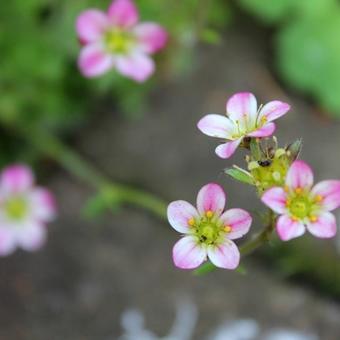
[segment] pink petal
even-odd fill
[[[263,194],[261,198],[262,202],[275,212],[279,214],[283,214],[287,211],[286,206],[287,194],[282,187],[274,187],[269,189]]]
[[[247,136],[254,137],[267,137],[271,136],[274,132],[276,128],[276,127],[274,123],[268,123],[263,126],[252,132],[247,134]]]
[[[129,0],[114,0],[110,6],[108,12],[109,17],[111,22],[115,25],[122,27],[130,27],[134,25],[138,22],[139,18],[138,11],[133,1]]]
[[[98,10],[91,10],[91,9],[81,13],[78,17],[76,23],[76,28],[80,41],[85,44],[90,42],[94,42],[100,39],[107,28],[109,23],[106,14]]]
[[[52,221],[55,217],[56,213],[56,203],[53,194],[47,190],[43,188],[34,189],[30,195],[29,200],[31,211],[32,216],[36,219],[42,222],[48,222]]]
[[[182,200],[178,200],[170,203],[167,210],[167,214],[168,220],[171,226],[177,231],[181,233],[188,233],[189,229],[188,221],[193,218],[195,219],[198,215],[197,211],[191,204],[187,202]]]
[[[37,222],[30,222],[26,221],[23,225],[17,227],[21,229],[17,232],[17,241],[20,246],[25,250],[29,251],[33,251],[37,250],[43,246],[46,241],[47,235],[47,231],[45,226]]]
[[[228,226],[231,227],[231,231],[227,234],[227,238],[230,239],[237,239],[241,237],[246,234],[249,230],[252,222],[252,219],[249,213],[243,209],[239,209],[235,208],[236,209],[232,209],[228,210],[221,215],[220,220],[223,222],[224,226]]]
[[[105,52],[103,46],[100,44],[90,44],[83,47],[81,51],[79,56],[78,63],[80,69],[83,75],[87,77],[94,77],[99,76],[105,73],[111,69],[114,65],[114,61],[113,57]]]
[[[228,101],[226,107],[227,113],[230,118],[234,121],[238,121],[242,122],[246,119],[251,126],[255,126],[257,115],[257,102],[255,97],[252,93],[246,92],[242,93],[237,93],[232,96]]]
[[[201,119],[198,123],[197,126],[200,131],[209,136],[220,138],[228,139],[232,139],[232,135],[238,131],[235,131],[235,127],[234,123],[224,116],[216,114],[208,114]]]
[[[305,228],[303,224],[299,221],[295,221],[290,218],[290,217],[286,215],[283,215],[278,218],[277,225],[277,231],[279,236],[281,240],[286,241],[296,238],[304,234],[305,230]]]
[[[226,159],[231,157],[234,153],[237,148],[240,144],[243,138],[239,138],[239,139],[229,142],[220,145],[215,149],[215,153],[221,158]]]
[[[146,23],[139,24],[134,28],[134,32],[136,36],[141,47],[145,53],[154,53],[158,51],[163,48],[166,44],[168,37],[167,31],[158,24],[146,22]]]
[[[314,196],[321,196],[322,200],[320,201],[320,205],[325,209],[329,211],[333,210],[339,207],[340,205],[340,181],[338,180],[325,180],[327,181],[323,181],[316,184],[311,191],[311,195]]]
[[[153,74],[155,67],[153,60],[147,55],[140,52],[135,52],[129,55],[117,57],[117,62],[116,67],[119,72],[123,75],[127,77],[131,78],[138,82],[143,82]]]
[[[231,269],[235,269],[239,265],[240,257],[240,253],[237,247],[233,241],[226,240],[226,242],[218,246],[210,246],[208,249],[208,256],[211,262],[216,266],[220,268]]]
[[[182,238],[177,242],[173,248],[173,260],[176,266],[183,269],[192,269],[198,267],[206,258],[206,250],[198,244],[196,239],[191,236],[187,236]]]
[[[290,105],[286,103],[279,101],[272,101],[263,106],[263,107],[260,111],[258,118],[258,122],[262,122],[261,121],[264,116],[268,122],[275,120],[280,117],[287,113],[290,109]]]
[[[225,193],[223,189],[220,185],[213,183],[209,183],[201,188],[198,194],[197,199],[197,208],[200,214],[205,214],[208,210],[214,213],[218,216],[221,214],[225,206],[226,201],[226,197]]]
[[[5,256],[9,255],[15,251],[16,245],[15,239],[13,233],[5,227],[0,227],[0,256]]]
[[[6,193],[16,193],[23,192],[28,190],[32,187],[34,180],[34,176],[31,170],[28,166],[22,165],[13,165],[4,169],[1,175],[0,180],[0,185],[1,189]]]
[[[311,221],[307,223],[307,227],[308,231],[316,237],[321,238],[330,238],[335,236],[337,231],[336,222],[335,218],[333,214],[329,212],[323,212],[318,216],[317,217],[317,221],[313,222],[311,222]]]
[[[313,174],[312,170],[308,164],[303,161],[299,160],[293,162],[288,171],[286,179],[286,184],[288,187],[293,189],[300,188],[310,189],[312,187],[313,183]]]

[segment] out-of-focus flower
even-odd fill
[[[300,236],[304,234],[306,229],[315,236],[321,238],[329,238],[335,236],[336,232],[336,220],[334,216],[330,211],[334,210],[340,206],[340,180],[328,180],[320,182],[313,187],[313,173],[309,165],[299,160],[292,163],[288,171],[285,182],[285,187],[274,187],[266,191],[261,198],[264,203],[280,216],[277,221],[277,231],[281,240],[286,241]]]
[[[228,101],[226,105],[227,117],[216,114],[209,114],[203,117],[198,123],[198,127],[205,135],[229,140],[229,142],[219,145],[215,151],[218,156],[225,159],[230,157],[241,143],[244,137],[267,137],[272,135],[276,127],[273,121],[285,114],[289,111],[290,107],[287,103],[275,100],[268,103],[258,109],[256,98],[251,92],[235,93]]]
[[[3,256],[10,254],[18,247],[28,251],[33,251],[38,249],[45,243],[47,231],[45,224],[53,220],[55,216],[56,209],[54,197],[48,190],[34,185],[34,177],[31,169],[24,165],[13,165],[4,169],[0,177],[0,255]]]
[[[197,209],[187,202],[182,200],[175,201],[169,204],[167,214],[169,222],[174,229],[179,232],[185,234],[175,245],[173,249],[173,259],[176,266],[183,269],[190,269],[195,268],[202,264],[208,257],[215,266],[228,269],[234,269],[238,266],[240,259],[240,254],[238,248],[232,240],[237,239],[241,237],[248,232],[252,222],[252,218],[247,211],[240,209],[231,209],[222,213],[224,209],[226,201],[226,197],[224,191],[218,184],[210,183],[201,188],[197,197]]]
[[[167,39],[167,32],[158,24],[151,22],[139,23],[139,16],[138,11],[132,0],[114,0],[106,13],[96,9],[89,9],[80,14],[76,23],[76,28],[80,42],[84,45],[80,53],[78,61],[79,67],[84,76],[89,77],[94,77],[99,76],[114,68],[121,74],[138,82],[144,82],[154,71],[155,65],[150,55],[161,49],[165,46]]]

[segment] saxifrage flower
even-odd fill
[[[272,101],[262,106],[258,110],[256,98],[251,92],[235,93],[228,101],[226,105],[227,116],[223,116],[218,114],[209,114],[203,117],[198,123],[198,128],[206,135],[223,139],[229,141],[218,146],[215,151],[218,156],[225,159],[233,155],[233,154],[242,141],[244,137],[267,137],[272,135],[276,127],[273,121],[285,114],[289,111],[290,105],[280,101]]]
[[[214,183],[210,183],[201,188],[197,197],[197,209],[188,202],[181,200],[175,201],[169,204],[167,214],[169,222],[174,229],[184,235],[175,245],[173,249],[173,260],[176,266],[183,269],[191,269],[200,266],[208,257],[215,266],[228,269],[234,269],[238,266],[240,259],[240,253],[237,246],[232,240],[237,239],[241,237],[248,232],[252,222],[252,218],[247,211],[240,209],[231,209],[223,212],[226,201],[226,196],[221,186]]]
[[[144,82],[154,71],[155,65],[150,55],[158,51],[164,47],[167,41],[167,32],[158,24],[151,22],[147,22],[139,23],[139,16],[138,11],[132,0],[114,0],[106,13],[96,9],[89,9],[80,14],[76,23],[76,28],[80,42],[84,45],[80,53],[78,61],[79,67],[84,76],[91,77],[99,76],[114,68],[121,74],[138,82]]]
[[[335,216],[330,212],[340,206],[340,180],[328,180],[320,182],[313,186],[314,177],[312,170],[308,164],[300,160],[293,162],[288,171],[285,182],[285,187],[274,187],[266,191],[261,198],[263,202],[275,212],[281,216],[278,218],[276,227],[279,236],[281,240],[286,241],[300,236],[304,234],[306,229],[312,234],[319,238],[330,238],[335,236],[337,228]]]

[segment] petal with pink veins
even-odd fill
[[[217,246],[209,246],[208,251],[208,256],[211,262],[216,266],[220,268],[229,269],[234,269],[238,267],[240,260],[240,253],[237,247],[233,241],[227,240],[224,243]]]
[[[147,55],[141,52],[135,51],[129,55],[122,56],[118,56],[116,66],[117,70],[123,75],[132,79],[138,82],[143,82],[153,74],[155,67],[153,60]]]
[[[197,126],[200,131],[209,136],[214,137],[228,139],[232,139],[233,134],[237,133],[236,125],[232,121],[226,117],[221,115],[215,114],[208,114],[201,119],[198,123]]]
[[[194,237],[190,236],[185,236],[176,243],[173,248],[173,258],[174,264],[178,267],[182,269],[192,269],[198,267],[202,262],[206,260],[206,251],[203,247],[199,245]]]
[[[114,60],[113,56],[105,52],[104,47],[100,44],[93,44],[86,45],[82,48],[79,56],[78,63],[80,69],[83,75],[87,77],[94,77],[99,76],[105,73],[111,69],[114,65]]]
[[[163,48],[166,44],[168,37],[166,30],[158,24],[146,22],[147,23],[142,23],[137,25],[133,30],[140,46],[145,53],[149,53],[151,54],[156,52]]]
[[[307,223],[307,228],[310,233],[316,237],[321,238],[330,238],[335,236],[337,231],[336,222],[336,220],[333,214],[329,212],[323,212],[317,216],[317,220],[315,222],[311,222],[311,221]]]
[[[225,236],[229,239],[237,239],[248,233],[252,222],[252,218],[248,212],[242,209],[235,208],[228,210],[221,215],[220,219],[223,223],[223,225],[231,227],[231,231]]]
[[[35,188],[31,193],[29,197],[29,202],[32,216],[42,222],[48,222],[52,221],[55,217],[56,213],[56,203],[53,194],[49,191],[43,188]]]
[[[287,113],[290,109],[290,105],[286,103],[279,101],[275,100],[268,103],[263,106],[259,113],[258,120],[258,122],[261,122],[265,116],[266,121],[270,122],[271,121],[275,120]]]
[[[137,8],[132,0],[114,0],[110,6],[108,11],[108,15],[111,23],[120,27],[130,27],[136,24],[139,20],[139,16]]]
[[[312,170],[309,165],[305,162],[300,160],[297,160],[292,163],[287,173],[286,180],[286,184],[289,188],[294,189],[298,188],[305,189],[309,190],[312,187],[313,183],[313,174]]]
[[[320,205],[325,209],[329,211],[331,211],[339,207],[340,205],[340,181],[338,180],[328,180],[317,183],[311,191],[312,198],[313,197],[319,196],[321,200]]]
[[[220,158],[227,159],[231,157],[233,155],[237,148],[240,144],[243,138],[239,138],[239,139],[229,142],[219,145],[215,150],[215,152]]]
[[[287,194],[282,187],[273,187],[264,192],[264,193],[261,198],[262,202],[275,212],[279,214],[283,214],[287,211],[286,204],[287,198]]]
[[[85,11],[78,16],[76,23],[76,28],[80,41],[84,44],[97,41],[101,38],[104,32],[107,28],[109,23],[106,14],[98,10],[90,10]]]
[[[14,235],[7,227],[8,226],[1,226],[0,229],[0,256],[5,256],[9,255],[13,253],[16,247],[16,243]],[[2,224],[1,221],[0,224]]]
[[[31,170],[28,166],[24,165],[11,165],[13,166],[6,167],[3,171],[0,178],[0,186],[1,190],[5,193],[17,193],[24,192],[30,189],[34,182],[34,176]]]
[[[270,122],[260,127],[256,130],[252,132],[247,134],[247,136],[252,137],[267,137],[271,136],[274,132],[276,128],[275,124]]]
[[[287,241],[300,236],[304,234],[305,232],[305,226],[299,221],[295,221],[287,215],[283,215],[278,218],[277,223],[277,232],[279,236],[279,238],[283,241]]]
[[[21,248],[28,251],[33,251],[37,250],[43,246],[45,242],[47,237],[47,233],[46,226],[38,222],[30,221],[26,221],[21,225],[17,227],[21,229],[17,231],[17,236],[16,234],[17,241]]]
[[[224,191],[222,187],[215,183],[209,183],[201,188],[198,194],[197,199],[197,206],[198,212],[202,215],[208,211],[212,211],[215,215],[219,216],[222,212],[225,206],[226,200],[226,196]]]
[[[199,217],[197,211],[191,204],[187,202],[182,200],[178,200],[170,203],[167,209],[167,214],[168,220],[171,226],[177,231],[181,233],[187,233],[189,230],[189,225],[188,223],[190,219]]]

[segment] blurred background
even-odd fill
[[[37,253],[18,252],[0,261],[0,340],[25,339],[43,340],[117,339],[125,332],[128,339],[152,339],[168,335],[177,316],[181,330],[187,325],[187,334],[173,330],[176,339],[262,339],[275,329],[292,330],[291,334],[267,339],[340,339],[340,238],[332,240],[315,240],[308,236],[286,243],[275,242],[243,261],[246,274],[218,270],[201,278],[174,268],[171,258],[171,249],[178,236],[167,223],[135,207],[119,207],[113,212],[90,214],[83,211],[94,192],[87,184],[64,171],[57,163],[27,142],[29,131],[42,131],[58,136],[110,178],[147,190],[168,201],[179,199],[194,201],[199,187],[211,181],[219,182],[227,190],[229,207],[242,207],[255,213],[262,208],[253,191],[225,177],[222,170],[233,162],[244,166],[242,153],[228,162],[217,158],[213,151],[217,142],[199,133],[196,122],[207,112],[224,113],[226,99],[237,91],[252,91],[263,104],[275,98],[292,103],[292,111],[278,122],[277,136],[283,146],[302,136],[304,143],[302,158],[313,166],[317,180],[340,177],[339,145],[340,141],[340,3],[335,0],[188,0],[177,2],[166,0],[136,0],[143,20],[157,21],[168,29],[171,37],[167,48],[157,56],[157,73],[142,86],[120,76],[113,71],[98,79],[84,79],[75,66],[79,49],[73,24],[81,11],[90,7],[106,10],[110,1],[96,0],[13,0],[0,4],[0,166],[16,161],[32,163],[42,181],[56,193],[60,210],[59,219],[51,226],[47,246]],[[147,331],[141,332],[143,315]],[[235,335],[239,329],[249,335]],[[226,324],[224,334],[219,327]],[[255,223],[253,233],[260,225]],[[130,311],[137,308],[141,313]],[[245,323],[234,323],[246,319]]]

